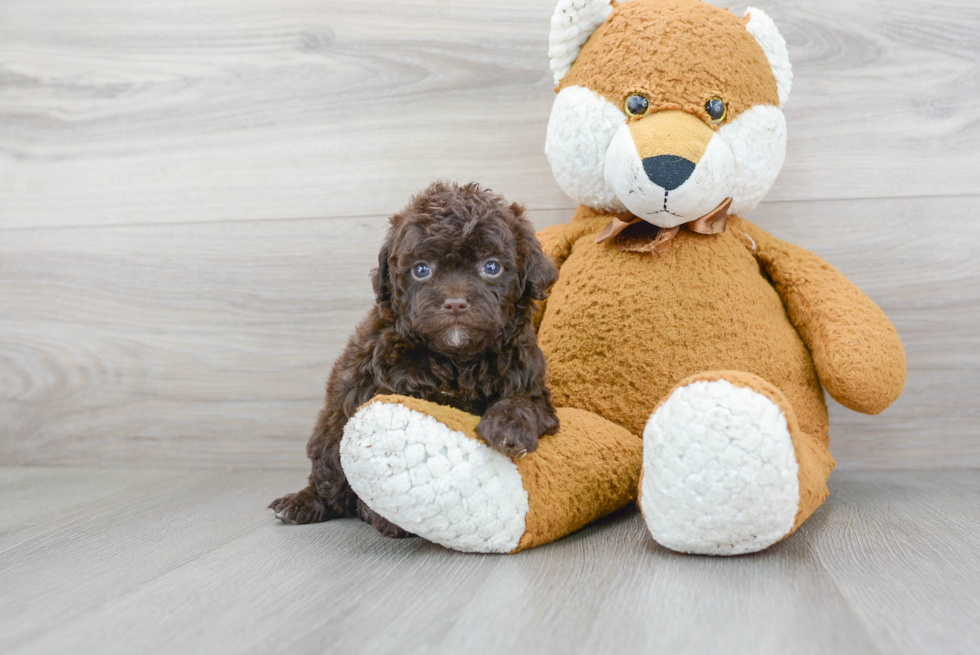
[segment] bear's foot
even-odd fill
[[[341,462],[351,488],[369,508],[396,526],[454,550],[487,553],[509,553],[545,544],[573,532],[635,499],[642,454],[641,439],[598,416],[578,409],[558,408],[561,429],[556,434],[542,436],[535,452],[515,461],[491,448],[477,436],[478,416],[422,400],[395,395],[376,397],[349,419],[341,445]]]
[[[682,381],[650,418],[644,431],[643,470],[639,504],[649,530],[657,542],[670,549],[686,553],[732,555],[760,551],[788,536],[796,527],[801,502],[800,469],[795,450],[793,432],[799,432],[791,406],[780,391],[757,376],[745,373],[724,372],[699,376]]]
[[[525,518],[529,507],[528,498],[515,462],[478,440],[402,403],[375,401],[362,408],[348,422],[341,445],[342,465],[352,489],[367,506],[400,528],[452,549],[469,552],[506,553],[516,549],[525,531]]]

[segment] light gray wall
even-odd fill
[[[539,227],[567,220],[575,207],[556,187],[541,149],[553,94],[546,53],[552,0],[406,1],[248,0],[225,2],[6,0],[0,6],[0,464],[110,464],[274,467],[300,465],[331,362],[371,298],[368,278],[388,215],[434,178],[476,179],[527,205]],[[910,366],[908,388],[896,405],[879,417],[863,417],[832,404],[832,448],[842,468],[980,467],[980,209],[980,8],[975,1],[848,0],[759,2],[786,36],[797,76],[787,112],[791,140],[785,169],[766,202],[749,217],[778,236],[812,249],[847,274],[888,311],[905,340]]]

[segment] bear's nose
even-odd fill
[[[653,182],[668,191],[678,188],[689,178],[697,165],[684,157],[673,155],[660,155],[652,157],[648,157],[642,160],[644,170],[648,178]]]
[[[464,298],[447,298],[444,302],[444,308],[449,314],[456,316],[465,312],[468,308],[468,301]]]

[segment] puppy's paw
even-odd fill
[[[276,518],[287,524],[301,524],[321,522],[325,519],[326,511],[324,504],[316,492],[310,486],[300,491],[287,495],[272,502],[269,506],[275,513]]]
[[[517,459],[521,458],[537,449],[540,430],[535,409],[528,403],[510,399],[497,402],[486,411],[476,429],[477,433],[489,446],[511,458]]]
[[[542,435],[552,435],[558,432],[560,428],[560,421],[554,412],[554,410],[540,412],[538,419],[538,429]]]
[[[405,538],[415,536],[395,525],[369,508],[362,500],[358,504],[358,514],[361,520],[373,526],[384,536],[390,538]]]

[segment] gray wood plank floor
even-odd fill
[[[303,471],[169,470],[21,467],[0,470],[0,651],[24,653],[270,653],[564,653],[973,653],[980,634],[980,470],[839,472],[831,478],[832,499],[793,537],[760,554],[735,558],[708,558],[672,554],[653,543],[635,510],[625,510],[557,543],[510,557],[456,554],[418,539],[386,540],[360,521],[346,520],[310,526],[280,526],[263,507],[271,498],[302,483]]]

